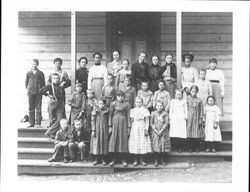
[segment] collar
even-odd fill
[[[101,65],[101,63],[95,63],[95,66],[97,66]]]

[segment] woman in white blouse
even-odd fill
[[[101,64],[102,54],[98,52],[95,52],[93,55],[93,56],[95,63],[92,67],[91,66],[89,70],[88,81],[88,89],[93,89],[95,98],[96,97],[97,98],[101,97],[102,87],[108,83],[106,83],[107,77],[107,68],[103,65]]]
[[[195,56],[189,53],[188,54],[184,54],[182,57],[182,59],[185,65],[186,66],[182,67],[181,76],[181,82],[183,90],[185,88],[190,89],[193,84],[194,86],[195,80],[196,82],[198,78],[198,74],[196,69],[190,66],[193,61],[194,57]]]
[[[223,115],[223,105],[224,91],[224,87],[225,81],[223,71],[216,68],[217,64],[217,60],[215,58],[211,58],[209,61],[209,68],[207,71],[207,73],[206,78],[211,82],[212,86],[212,93],[215,98],[215,103],[220,109]]]

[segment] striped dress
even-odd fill
[[[203,138],[205,137],[205,133],[203,127],[199,126],[199,119],[201,119],[202,121],[204,111],[203,110],[203,104],[201,99],[197,97],[189,97],[187,101],[188,113],[187,130],[187,138]]]

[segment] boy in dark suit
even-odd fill
[[[44,87],[45,85],[45,80],[44,73],[38,69],[39,62],[38,59],[33,59],[31,63],[32,67],[31,70],[27,72],[25,80],[25,86],[27,90],[28,97],[29,103],[29,126],[27,127],[34,127],[34,125],[36,125],[40,126],[41,124],[42,115],[41,112],[42,98],[42,94],[39,92],[40,88]]]

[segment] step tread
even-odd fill
[[[181,168],[186,169],[191,167],[190,163],[186,162],[169,162],[166,166],[160,165],[157,167],[156,168],[153,164],[149,164],[146,166],[139,165],[135,167],[134,166],[130,164],[126,167],[124,167],[120,164],[116,164],[112,167],[100,165],[93,166],[93,164],[91,163],[87,163],[85,164],[81,162],[77,161],[78,162],[68,163],[66,164],[62,162],[54,162],[50,163],[46,160],[18,160],[18,166],[27,166],[34,167],[38,166],[49,167],[47,166],[54,167],[67,167],[71,168],[74,167],[78,167],[85,168],[83,167],[96,168],[111,168],[109,169],[118,168],[122,168],[126,169],[131,168],[136,169],[140,168],[147,169],[166,168],[164,169],[173,168]]]
[[[205,152],[193,153],[185,152],[179,153],[175,151],[173,151],[168,153],[169,156],[232,156],[232,152],[230,151],[218,151],[215,153],[209,153]],[[53,148],[18,148],[18,153],[53,153]]]
[[[36,142],[50,143],[54,143],[54,140],[50,138],[42,137],[19,137],[18,140],[18,142],[31,142],[29,143]],[[232,144],[232,140],[224,140],[220,143],[225,144]]]

